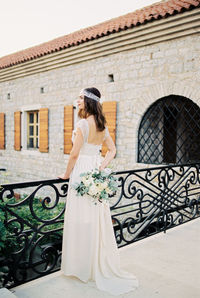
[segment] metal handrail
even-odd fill
[[[43,275],[59,270],[62,246],[62,227],[64,219],[65,203],[67,195],[69,180],[55,179],[9,184],[3,184],[0,193],[0,211],[4,212],[5,219],[4,226],[7,231],[9,236],[6,240],[6,246],[4,250],[4,257],[0,258],[0,268],[7,268],[7,274],[4,274],[3,285],[8,287],[12,287]],[[169,229],[196,218],[200,216],[200,164],[171,165],[132,170],[120,171],[113,173],[118,179],[118,190],[115,196],[111,197],[110,206],[112,219],[116,240],[119,247],[132,243],[160,232],[165,232]],[[12,243],[12,251],[8,253]],[[26,191],[26,195],[22,194]]]

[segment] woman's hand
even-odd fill
[[[58,177],[59,179],[63,179],[64,180],[69,179],[69,176],[65,174],[60,175]]]
[[[101,164],[99,167],[99,169],[100,173],[104,168],[104,166],[103,168]]]

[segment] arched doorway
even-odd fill
[[[158,100],[153,104],[152,104],[144,115],[139,126],[138,139],[138,162],[150,164],[165,164],[174,163],[178,164],[185,163],[200,162],[200,108],[191,100],[182,96],[171,95]]]

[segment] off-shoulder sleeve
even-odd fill
[[[106,125],[105,132],[105,133],[103,141],[105,141],[106,138],[110,135],[109,132],[108,127]]]
[[[84,142],[86,142],[88,138],[88,126],[87,121],[86,119],[82,119],[77,122],[76,129],[79,128],[80,128],[81,131],[84,139]]]

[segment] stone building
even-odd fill
[[[99,88],[102,94],[103,105],[111,135],[116,140],[117,154],[113,163],[117,171],[162,164],[196,162],[200,161],[200,0],[169,0],[160,2],[128,14],[56,39],[34,47],[0,58],[0,168],[7,168],[9,182],[45,179],[51,179],[62,173],[65,169],[71,147],[71,134],[76,118],[75,101],[81,88],[94,86]]]

